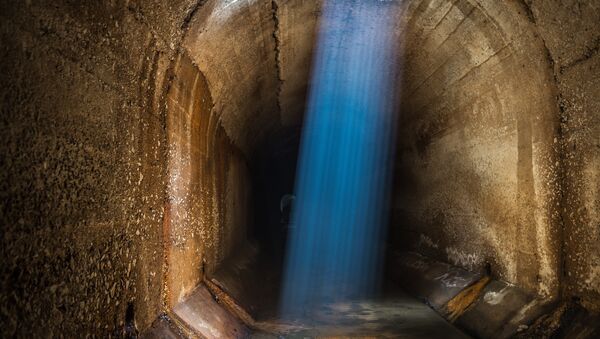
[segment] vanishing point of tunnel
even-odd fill
[[[286,338],[339,337],[432,338],[600,338],[600,0],[137,0],[78,1],[74,0],[0,0],[0,338]],[[308,267],[319,266],[326,250],[339,248],[335,236],[315,251],[294,252],[291,245],[307,226],[298,224],[307,203],[323,201],[353,184],[368,190],[373,181],[380,184],[382,198],[366,205],[381,213],[377,257],[358,245],[334,253],[348,266],[336,267],[341,275],[367,257],[378,259],[355,280],[378,280],[377,291],[361,298],[319,298],[317,305],[297,318],[281,317],[282,297],[320,279],[316,272],[289,275],[290,253],[314,259]],[[350,165],[333,164],[311,200],[304,197],[306,173],[315,153],[323,145],[309,123],[329,117],[310,103],[320,96],[349,88],[343,77],[367,73],[370,64],[391,80],[381,91],[377,82],[357,82],[370,91],[355,94],[370,106],[351,109],[377,120],[364,120],[344,135],[350,113],[341,109],[329,130],[329,143],[339,134],[352,141],[327,150],[322,158],[331,162],[345,154]],[[371,124],[395,132],[387,144],[389,171],[367,171],[349,181],[342,174],[372,158],[361,138]],[[365,7],[377,8],[358,21],[347,20],[337,44],[321,45],[328,23],[326,4],[343,3],[350,16],[358,16]],[[327,91],[318,90],[323,69],[317,61],[333,45],[336,58],[322,64],[341,68],[336,60],[349,60]],[[315,214],[320,222],[337,213],[350,222],[361,207],[341,205]],[[369,63],[356,62],[350,55],[376,55],[393,48],[393,57]],[[373,114],[383,105],[394,111],[394,118]],[[334,226],[341,237],[349,232],[345,221]],[[390,174],[387,180],[367,181],[383,172]],[[366,45],[355,44],[351,34],[363,37]],[[382,104],[382,90],[395,98]],[[383,34],[394,39],[375,46]],[[340,196],[346,199],[362,196],[356,193]],[[328,285],[335,293],[343,286]]]

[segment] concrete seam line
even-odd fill
[[[277,94],[277,106],[279,110],[280,120],[281,121],[282,108],[281,101],[282,84],[283,82],[281,68],[281,53],[280,30],[280,25],[278,11],[279,7],[276,1],[272,0],[271,5],[272,17],[274,26],[274,30],[272,35],[274,40],[274,45],[275,63],[277,82],[277,86],[276,90]]]

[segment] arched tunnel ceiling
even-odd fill
[[[259,143],[284,127],[297,126],[301,123],[309,77],[311,61],[321,9],[321,1],[291,1],[241,0],[223,1],[210,0],[201,7],[192,18],[182,46],[206,77],[214,103],[214,112],[232,141],[247,154]],[[399,93],[403,93],[405,109],[418,110],[434,101],[444,101],[464,84],[483,65],[503,75],[503,83],[517,84],[530,66],[518,70],[502,60],[509,57],[514,59],[514,54],[531,42],[532,38],[521,36],[528,32],[525,10],[518,5],[499,2],[464,0],[429,0],[425,1],[398,1],[399,17],[395,30],[402,47],[398,61],[403,67],[401,88]],[[532,60],[539,63],[538,57],[534,51]],[[535,70],[530,70],[531,75],[539,77]],[[522,12],[520,16],[515,17],[514,12]],[[511,72],[519,77],[507,76]]]
[[[314,33],[319,11],[319,3],[314,1],[281,3],[260,0],[256,1],[209,1],[192,21],[183,44],[184,48],[207,78],[214,102],[214,112],[220,119],[225,130],[235,145],[248,153],[259,143],[282,128],[299,125],[304,107],[304,98],[314,41]]]

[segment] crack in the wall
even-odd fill
[[[280,30],[280,24],[279,20],[278,11],[279,6],[275,0],[272,0],[271,3],[272,17],[274,24],[274,30],[272,35],[274,39],[275,46],[274,50],[275,56],[275,62],[277,81],[277,105],[281,120],[282,111],[281,96],[283,81],[281,69],[281,53]]]
[[[590,59],[597,54],[600,50],[600,37],[598,37],[592,46],[587,48],[583,54],[578,58],[572,61],[565,65],[561,66],[559,71],[561,74],[566,70]]]
[[[451,4],[448,9],[444,14],[440,20],[435,24],[432,30],[433,31],[435,31],[439,26],[446,18],[448,15],[456,5],[456,4],[458,1],[459,0],[455,0],[451,2]]]
[[[134,3],[127,3],[126,9],[133,15],[134,19],[147,27],[154,38],[164,46],[173,50],[177,50],[189,27],[191,21],[195,14],[208,0],[198,0],[186,9],[185,14],[180,26],[180,31],[177,37],[165,38],[150,23],[146,15],[140,6]]]
[[[185,31],[189,28],[189,25],[196,12],[208,1],[206,0],[197,0],[186,12],[186,14],[183,21],[181,25],[181,29]]]
[[[535,16],[531,8],[532,5],[531,0],[522,0],[521,2],[522,6],[525,11],[525,14],[531,23],[535,24],[533,25],[537,24]]]

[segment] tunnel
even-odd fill
[[[600,332],[600,1],[566,1],[431,0],[347,1],[357,12],[363,2],[393,10],[394,59],[382,66],[393,73],[396,116],[388,200],[379,208],[386,212],[380,291],[368,300],[327,305],[309,323],[284,321],[278,312],[292,225],[291,219],[310,92],[315,85],[315,60],[325,3],[339,0],[121,0],[90,2],[63,1],[0,1],[1,162],[0,330],[3,337],[225,338],[266,337],[512,338],[596,338]]]

